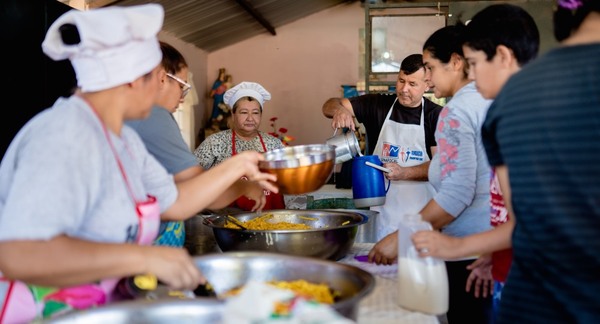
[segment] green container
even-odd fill
[[[315,200],[314,197],[309,195],[307,198],[307,205],[306,209],[357,209],[354,204],[353,199],[349,198],[333,198],[319,199]]]

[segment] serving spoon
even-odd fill
[[[391,169],[383,167],[368,161],[365,161],[365,164],[369,166],[384,172],[386,173],[390,173],[391,171]]]
[[[242,230],[248,230],[248,228],[244,226],[241,222],[234,217],[230,215],[227,215],[227,220],[231,222],[237,226]]]

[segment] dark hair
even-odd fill
[[[485,52],[488,61],[491,61],[495,55],[497,46],[503,45],[512,50],[516,59],[520,66],[524,65],[536,57],[539,49],[540,37],[538,29],[533,18],[522,8],[518,6],[510,4],[496,4],[489,6],[478,12],[466,26],[464,38],[465,45],[475,50],[479,50]]]
[[[561,41],[569,37],[573,31],[577,30],[589,13],[593,11],[600,12],[600,1],[596,0],[558,0],[554,11],[553,22],[554,35],[557,41]]]
[[[260,111],[262,114],[262,105],[260,105],[260,103],[256,98],[249,96],[245,96],[243,97],[242,97],[235,102],[232,108],[232,112],[234,113],[236,112],[239,105],[243,100],[245,100],[249,102],[251,102],[255,101],[259,103]]]
[[[161,64],[167,73],[176,74],[183,69],[188,67],[186,60],[180,52],[172,46],[164,42],[160,41],[160,46],[162,53],[162,57]]]
[[[449,63],[451,57],[454,52],[464,58],[462,47],[464,35],[465,25],[459,22],[455,25],[451,25],[443,27],[434,32],[425,42],[423,46],[423,51],[429,51],[433,57],[445,64]]]
[[[432,57],[440,61],[445,64],[449,63],[452,56],[452,54],[458,54],[464,63],[463,73],[464,78],[468,78],[468,65],[464,57],[462,46],[464,38],[465,25],[460,21],[455,25],[451,25],[443,27],[434,32],[425,42],[423,46],[423,51],[428,51]]]
[[[400,70],[404,72],[406,75],[410,75],[421,69],[425,68],[422,57],[422,54],[412,54],[403,59],[402,63],[401,61],[401,65]]]

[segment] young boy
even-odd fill
[[[504,84],[488,111],[481,133],[489,164],[510,171],[511,206],[515,216],[515,224],[511,238],[513,253],[513,261],[503,294],[497,323],[600,323],[600,281],[598,277],[600,270],[600,174],[598,142],[600,135],[600,33],[600,0],[558,0],[553,8],[554,37],[561,43],[524,67]]]
[[[520,70],[522,66],[536,57],[539,46],[539,32],[532,17],[520,7],[508,4],[498,4],[489,6],[477,13],[467,25],[465,40],[463,47],[464,55],[469,64],[469,78],[475,81],[478,90],[485,99],[494,99],[511,76]],[[491,184],[491,223],[496,229],[464,237],[452,237],[434,231],[418,232],[412,237],[416,247],[423,256],[433,256],[448,259],[465,257],[471,255],[483,255],[469,267],[473,270],[467,282],[467,291],[475,281],[475,295],[479,296],[481,290],[483,298],[494,290],[494,304],[495,312],[501,289],[505,281],[512,261],[511,236],[514,223],[510,206],[503,203],[510,197],[508,183],[499,183],[496,173],[505,173],[505,169],[492,169]],[[485,275],[490,266],[492,267],[492,276],[495,282],[494,286],[483,284],[492,282]],[[489,253],[493,253],[490,262]]]

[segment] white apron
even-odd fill
[[[378,155],[383,163],[396,163],[403,167],[407,167],[419,165],[430,160],[427,154],[424,127],[424,100],[422,100],[422,111],[419,125],[398,123],[390,119],[397,97],[389,111],[384,122],[376,145],[373,154]],[[391,181],[390,187],[386,195],[385,205],[372,207],[371,210],[378,211],[379,215],[375,219],[377,241],[396,230],[402,215],[418,213],[433,196],[435,191],[428,181]]]

